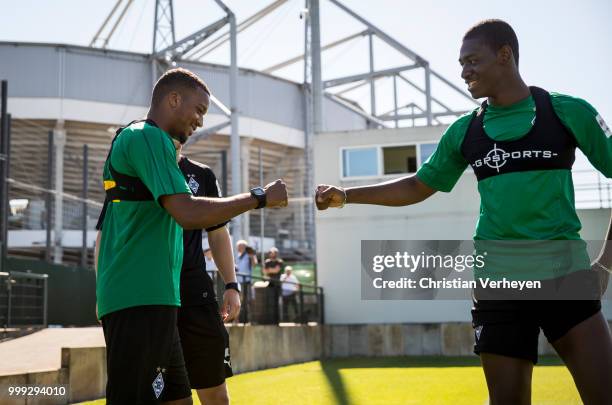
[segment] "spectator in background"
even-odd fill
[[[263,275],[273,280],[279,280],[283,270],[284,262],[278,255],[279,251],[276,247],[272,247],[268,253],[268,258],[265,260],[263,270]]]
[[[292,272],[292,266],[286,266],[284,270],[284,274],[280,275],[280,280],[282,284],[282,293],[283,315],[283,320],[288,321],[297,317],[298,312],[296,296],[300,288],[298,279]],[[289,317],[289,306],[293,306],[294,315],[293,317]]]
[[[279,314],[279,302],[281,285],[280,280],[284,264],[283,260],[278,255],[279,251],[276,247],[272,247],[268,253],[268,258],[264,261],[264,265],[262,270],[263,276],[269,279],[269,287],[272,291],[269,306],[273,315],[274,323],[278,323],[280,321]]]
[[[245,240],[239,240],[236,244],[237,256],[236,261],[236,265],[238,272],[242,277],[243,282],[250,282],[251,280],[253,268],[258,262],[254,250],[250,248]]]
[[[214,259],[210,247],[208,247],[203,250],[205,260],[206,270],[209,271],[213,271],[217,270],[217,267],[214,261]]]

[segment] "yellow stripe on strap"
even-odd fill
[[[119,202],[122,200],[117,199],[116,200],[112,200],[113,203]]]
[[[116,187],[116,182],[112,180],[106,180],[104,181],[103,182],[104,186],[104,190],[108,190],[112,188]]]

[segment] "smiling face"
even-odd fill
[[[210,103],[210,97],[202,88],[198,87],[193,89],[184,89],[180,92],[176,91],[172,91],[169,95],[169,105],[172,112],[172,119],[170,131],[170,135],[177,139],[183,145],[187,140],[197,129],[203,125],[203,116],[207,113]]]
[[[461,47],[459,60],[462,70],[461,76],[465,81],[468,86],[468,90],[473,98],[494,97],[507,72],[508,57],[506,53],[511,52],[506,45],[496,52],[481,39],[476,38],[464,40]]]

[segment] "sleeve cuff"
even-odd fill
[[[445,192],[449,192],[453,189],[453,185],[443,185],[435,181],[433,176],[428,174],[424,171],[419,170],[416,175],[418,179],[431,188],[440,191]]]

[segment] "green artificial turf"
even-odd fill
[[[487,404],[487,391],[483,373],[477,357],[397,357],[393,358],[354,358],[311,362],[237,375],[227,380],[232,404],[236,405],[311,404],[315,405],[400,404]],[[543,404],[581,404],[580,399],[570,375],[566,368],[555,357],[543,357],[534,371],[532,396],[534,405]],[[103,405],[105,400],[86,403],[90,405]],[[196,397],[194,391],[194,404],[200,404]]]

